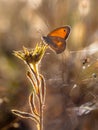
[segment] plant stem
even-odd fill
[[[40,130],[43,130],[43,106],[40,101]]]
[[[42,93],[40,91],[39,97],[38,95],[39,100],[40,110],[40,121],[39,130],[43,130],[43,104],[41,98]],[[28,66],[34,76],[35,79],[38,87],[39,88],[40,88],[39,85],[40,85],[40,81],[38,75],[39,77],[39,73],[37,71],[35,72],[30,65],[30,64],[27,63]],[[34,84],[35,84],[35,83],[34,82]],[[39,89],[39,90],[40,90],[41,89]]]
[[[36,74],[35,72],[32,68],[28,62],[27,64],[28,68],[29,68],[34,76],[35,79],[37,83],[37,86],[39,86],[39,81],[37,76],[37,72]]]

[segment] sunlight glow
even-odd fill
[[[79,2],[79,6],[78,6],[80,14],[84,16],[85,16],[89,13],[90,9],[90,0],[80,0]]]
[[[36,9],[41,5],[42,1],[43,0],[28,0],[28,4],[32,9]]]
[[[73,43],[74,41],[73,45],[77,48],[80,48],[82,45],[82,43],[85,37],[86,30],[85,26],[82,22],[78,22],[75,26],[74,24],[73,31],[71,33],[71,39]],[[77,45],[77,43],[78,43],[78,44]]]
[[[42,20],[40,16],[36,15],[34,19],[33,18],[30,24],[30,33],[32,37],[37,38],[41,37],[44,33],[45,32],[49,31],[48,30],[48,27],[47,26],[43,19]],[[32,36],[32,34],[33,34],[33,35]]]
[[[91,42],[91,46],[90,44],[89,46],[84,48],[84,49],[77,51],[70,51],[70,53],[77,53],[84,56],[87,54],[87,55],[91,55],[98,52],[98,42],[96,41],[92,43]]]

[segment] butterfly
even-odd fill
[[[62,53],[64,51],[66,47],[66,40],[68,37],[70,33],[71,28],[69,27],[71,26],[63,26],[65,27],[61,27],[57,28],[48,34],[47,36],[43,36],[42,39],[45,43],[49,45],[51,49],[52,49],[58,54]]]

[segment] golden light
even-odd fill
[[[38,38],[39,38],[43,35],[44,35],[45,32],[48,32],[48,28],[45,22],[41,17],[42,16],[35,15],[35,16],[34,20],[33,17],[30,23],[30,31],[31,37]]]
[[[90,0],[80,0],[79,3],[79,4],[78,8],[81,15],[84,16],[88,14],[90,10]]]
[[[76,48],[80,48],[84,45],[81,43],[83,43],[85,36],[86,29],[85,26],[82,22],[80,22],[76,24],[73,28],[71,35],[71,39],[74,47]]]
[[[42,1],[43,0],[27,0],[29,7],[33,8],[31,9],[36,9],[41,5]]]

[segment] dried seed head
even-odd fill
[[[25,47],[23,47],[23,51],[14,51],[13,55],[14,53],[14,55],[22,60],[27,63],[29,64],[33,63],[31,64],[35,64],[39,63],[39,62],[42,58],[46,50],[47,46],[48,45],[43,44],[39,43],[41,44],[37,44],[35,48],[36,49],[32,49],[30,50]]]

